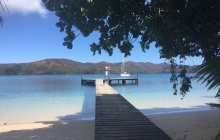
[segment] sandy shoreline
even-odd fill
[[[20,127],[20,130],[9,131],[7,132],[2,132],[0,131],[0,140],[51,140],[93,140],[94,138],[94,120],[78,120],[74,121],[61,121],[41,122],[36,123],[16,124],[0,126],[0,130],[5,129],[10,129],[12,130],[17,128],[18,130]],[[40,125],[39,128],[35,128],[33,127],[37,127],[37,125]],[[26,127],[29,126],[29,128]],[[44,128],[40,128],[40,127],[42,127]]]
[[[216,136],[220,131],[220,111],[219,109],[217,110],[195,111],[193,112],[171,113],[169,114],[147,115],[147,117],[159,127],[173,139],[176,140],[183,140],[185,137],[185,140],[214,140]]]
[[[30,140],[28,139],[35,140],[78,140],[94,140],[94,130],[95,124],[94,120],[76,120],[74,121],[48,121],[44,122],[30,123],[2,125],[0,127],[0,140]],[[152,115],[147,115],[147,117],[159,127],[173,139],[176,140],[183,140],[185,137],[185,140],[214,140],[215,136],[219,133],[220,129],[220,110],[208,110],[204,111],[185,112],[179,113],[162,114]]]

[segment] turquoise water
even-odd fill
[[[0,125],[6,122],[11,123],[20,123],[36,121],[58,120],[87,119],[94,119],[95,105],[95,85],[81,85],[81,75],[37,75],[35,76],[0,76],[0,119]],[[180,95],[174,96],[172,87],[169,81],[169,74],[138,74],[139,81],[138,85],[130,83],[124,85],[113,83],[112,87],[116,90],[136,107],[145,114],[155,114],[162,113],[179,112],[196,110],[213,109],[205,105],[205,103],[218,101],[214,97],[216,91],[207,91],[205,88],[195,81],[193,81],[193,88],[182,101]],[[104,78],[104,75],[83,75],[84,78]],[[117,77],[120,75],[111,75],[111,77]],[[137,77],[137,75],[131,75],[131,77]]]
[[[139,80],[139,84],[137,85],[127,84],[129,85],[120,85],[114,84],[113,86],[115,90],[116,90],[144,114],[148,115],[149,114],[156,114],[167,113],[182,112],[189,111],[206,110],[213,109],[206,105],[206,103],[214,102],[218,102],[218,101],[215,97],[217,90],[213,90],[207,91],[207,89],[202,85],[195,80],[192,81],[192,87],[193,87],[187,95],[182,99],[182,95],[173,95],[174,91],[172,87],[172,83],[170,83],[170,74],[161,73],[159,74],[139,74],[138,76]]]

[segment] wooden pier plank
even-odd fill
[[[107,84],[103,85],[102,81],[100,80],[96,80],[96,103],[95,126],[95,140],[133,140],[131,139],[139,140],[143,139],[144,140],[171,140],[171,138],[152,122],[137,109],[124,98],[119,94],[115,91],[111,90],[114,89]]]

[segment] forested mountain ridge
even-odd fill
[[[64,59],[46,59],[44,60],[27,63],[22,63],[14,64],[16,63],[6,64],[0,64],[0,75],[33,75],[60,74],[99,74],[104,73],[104,67],[109,66],[110,66],[111,72],[112,73],[120,73],[121,71],[121,62],[115,63],[110,63],[102,61],[102,62],[95,63],[89,62],[85,63],[77,62],[72,60]],[[125,62],[125,70],[131,73],[154,73],[165,72],[169,72],[169,64],[162,63],[160,64],[155,64],[147,62],[136,62],[129,61]]]

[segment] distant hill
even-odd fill
[[[66,59],[47,59],[43,60],[29,63],[9,64],[0,64],[0,75],[37,75],[58,74],[99,74],[104,73],[104,67],[109,65],[111,69],[111,73],[116,74],[116,73],[120,73],[121,69],[121,62],[119,63],[110,63],[102,61],[103,62],[95,63],[83,63],[70,60]],[[125,62],[125,68],[128,72],[133,73],[152,73],[169,72],[169,65],[163,63],[159,64],[155,64],[147,62],[137,62],[127,61],[129,62]]]

